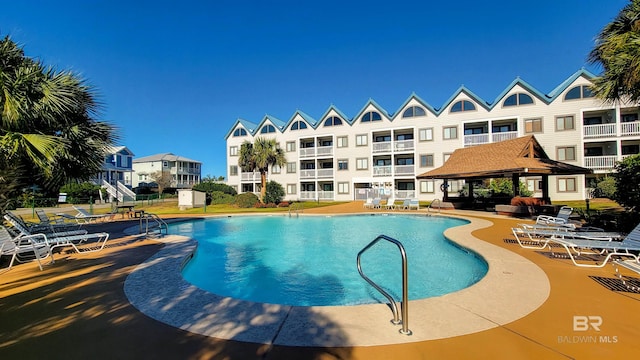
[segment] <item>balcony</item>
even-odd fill
[[[401,152],[410,152],[414,151],[415,147],[415,142],[412,138],[411,140],[400,140],[392,142],[388,141],[374,142],[372,145],[372,153],[380,153]]]
[[[492,133],[492,142],[498,142],[517,138],[518,134],[517,131],[509,131],[505,132],[502,132]]]
[[[308,148],[300,148],[299,151],[299,155],[301,158],[308,157],[314,157],[316,153],[316,149],[315,147],[312,147]]]
[[[395,174],[396,176],[400,176],[415,175],[415,166],[413,165],[396,165],[394,168]]]
[[[391,176],[392,174],[392,166],[390,165],[385,165],[383,166],[373,166],[373,176]]]
[[[621,123],[621,135],[624,136],[636,136],[640,135],[640,121],[635,121],[631,122],[627,122]]]
[[[612,137],[616,137],[616,123],[608,123],[606,124],[585,125],[583,132],[584,138],[593,138]]]
[[[399,140],[394,142],[394,151],[397,152],[410,152],[414,151],[415,147],[415,143],[413,139],[409,140]]]
[[[493,143],[517,138],[519,132],[515,131],[506,131],[502,132],[486,133],[478,134],[464,135],[464,146],[470,146],[486,144],[493,141]]]
[[[382,142],[374,142],[372,145],[372,153],[376,153],[391,152],[392,146],[392,145],[391,141],[384,141]]]
[[[320,157],[328,157],[333,156],[333,146],[322,146],[316,148],[317,150],[317,156]]]
[[[332,178],[334,175],[334,169],[332,168],[327,168],[325,169],[318,169],[317,172],[317,177],[320,178]]]
[[[259,181],[261,180],[260,173],[258,172],[242,172],[241,175],[241,181],[244,182]]]
[[[585,156],[585,167],[595,170],[609,170],[613,168],[617,160],[618,160],[616,155],[608,155],[606,156]]]
[[[314,169],[303,169],[301,170],[300,171],[300,179],[315,179],[316,174],[316,170]]]
[[[335,196],[335,192],[333,191],[301,191],[300,194],[300,199],[303,200],[334,200]]]
[[[483,134],[464,135],[464,146],[471,146],[489,143],[489,136],[488,132]]]

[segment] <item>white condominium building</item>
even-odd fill
[[[414,93],[391,114],[370,99],[355,116],[349,117],[332,105],[317,119],[297,110],[287,122],[268,115],[256,123],[238,118],[226,135],[227,182],[239,192],[260,192],[260,173],[243,173],[238,164],[240,145],[257,137],[274,138],[285,152],[287,163],[283,168],[276,166],[269,170],[268,179],[283,184],[286,200],[328,200],[345,201],[383,195],[393,196],[397,199],[410,198],[430,200],[443,198],[440,189],[443,180],[417,180],[416,176],[443,165],[453,151],[459,148],[495,142],[533,134],[551,159],[595,170],[593,175],[550,176],[548,186],[552,201],[585,199],[590,178],[601,176],[612,171],[615,163],[628,155],[640,153],[640,110],[637,104],[606,104],[594,98],[588,88],[594,75],[584,69],[575,73],[546,95],[518,77],[492,102],[485,101],[462,85],[440,108],[434,108]],[[520,178],[536,196],[541,196],[539,177]],[[465,185],[463,180],[449,181],[449,193],[455,193]]]

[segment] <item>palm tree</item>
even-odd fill
[[[601,65],[603,69],[602,75],[594,79],[592,89],[595,96],[606,102],[615,102],[627,100],[633,102],[640,100],[640,0],[632,0],[629,4],[622,9],[613,21],[605,26],[597,36],[595,46],[589,55],[588,60],[591,64]]]
[[[109,124],[95,120],[99,107],[92,90],[81,78],[71,72],[57,71],[25,56],[23,49],[7,36],[0,40],[0,153],[4,158],[0,165],[0,172],[7,174],[6,170],[19,165],[28,176],[15,177],[13,181],[22,186],[37,184],[46,189],[57,191],[58,187],[73,179],[86,180],[100,170],[106,149],[117,139],[114,128]],[[7,182],[12,179],[3,179]]]
[[[259,171],[261,176],[261,192],[260,201],[264,201],[266,189],[266,177],[270,166],[277,165],[283,167],[286,163],[286,158],[282,149],[278,147],[275,139],[268,139],[261,137],[256,137],[253,143],[246,141],[241,145],[239,156],[238,164],[242,171],[247,172]]]

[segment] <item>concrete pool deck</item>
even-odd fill
[[[614,268],[588,269],[575,267],[567,260],[548,257],[542,252],[523,249],[504,240],[512,237],[509,229],[521,220],[481,213],[456,211],[447,213],[467,216],[490,222],[490,226],[467,231],[462,240],[476,238],[481,246],[492,245],[504,252],[517,255],[518,262],[525,259],[543,272],[550,285],[547,295],[533,311],[511,320],[502,318],[516,307],[502,302],[508,295],[527,303],[528,290],[536,284],[521,280],[514,290],[495,289],[486,295],[470,294],[468,303],[481,308],[461,307],[458,312],[471,314],[493,325],[484,330],[447,337],[432,335],[434,340],[414,340],[420,331],[445,334],[447,327],[460,332],[464,325],[450,321],[451,316],[443,316],[444,322],[434,322],[435,317],[446,314],[438,307],[427,309],[426,315],[414,314],[420,307],[410,302],[410,328],[415,334],[410,337],[397,334],[398,327],[389,324],[390,310],[383,308],[380,312],[354,319],[352,325],[362,327],[366,331],[382,329],[411,342],[373,346],[329,346],[329,340],[354,341],[350,322],[315,313],[300,314],[303,320],[293,331],[297,338],[317,338],[317,345],[304,347],[280,345],[275,341],[266,344],[239,341],[259,325],[277,321],[279,314],[238,307],[236,311],[220,311],[213,319],[226,325],[233,340],[207,336],[183,330],[148,317],[129,303],[124,290],[127,276],[148,259],[171,245],[127,235],[122,230],[136,223],[124,221],[97,225],[112,233],[107,248],[101,252],[82,255],[57,255],[55,264],[47,266],[42,272],[32,263],[19,265],[8,272],[0,274],[0,354],[3,358],[128,359],[148,358],[185,359],[340,359],[503,358],[559,359],[574,358],[618,358],[639,353],[639,294],[611,290],[594,281],[594,277],[614,279]],[[581,319],[585,316],[597,316],[603,321],[598,330],[574,328],[574,317]],[[360,205],[328,207],[316,211],[335,213],[362,211]],[[513,262],[496,254],[496,266]],[[507,279],[515,275],[508,271],[496,275]],[[622,270],[632,281],[640,276]],[[209,309],[200,308],[201,317],[206,319]],[[227,309],[235,304],[226,303]]]

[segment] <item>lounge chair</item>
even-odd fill
[[[406,199],[403,201],[402,208],[403,209],[409,209],[410,201],[410,199]]]
[[[111,213],[107,214],[98,214],[94,215],[89,213],[84,209],[80,207],[74,205],[73,208],[79,213],[74,217],[81,223],[87,223],[94,222],[98,220],[106,220],[107,218],[112,219],[116,215]]]
[[[50,237],[68,236],[77,235],[87,234],[87,230],[68,230],[58,229],[54,227],[50,226],[33,225],[29,225],[25,222],[21,218],[10,212],[7,212],[4,217],[17,231],[25,235],[30,235],[38,233],[44,234]]]
[[[364,208],[372,208],[373,204],[373,199],[371,198],[367,198],[363,205]]]
[[[412,198],[414,199],[410,199],[409,204],[409,205],[408,209],[410,210],[412,209],[419,210],[419,200],[416,198]]]
[[[564,238],[553,236],[549,238],[549,243],[553,243],[561,245],[566,251],[574,265],[582,267],[603,267],[614,256],[633,258],[636,262],[640,261],[638,254],[640,250],[640,224],[621,241],[601,241],[601,239],[577,238]],[[605,257],[600,263],[583,263],[577,262],[575,257],[583,253],[588,254],[597,254]]]
[[[531,249],[542,249],[548,246],[550,241],[553,236],[564,239],[585,239],[605,241],[612,241],[615,239],[619,239],[623,236],[619,233],[601,232],[581,232],[573,231],[569,228],[545,227],[535,226],[520,224],[522,226],[518,227],[512,228],[512,232],[517,242],[522,248]]]
[[[51,249],[48,244],[44,241],[44,235],[38,234],[27,236],[22,236],[14,237],[4,226],[0,226],[0,255],[12,256],[7,270],[7,271],[11,269],[15,261],[22,262],[31,261],[35,259],[38,263],[40,270],[43,270],[41,260],[51,256]],[[41,241],[35,241],[39,239]],[[28,257],[24,255],[29,255]]]
[[[569,218],[573,211],[573,208],[564,206],[559,209],[557,216],[543,215],[539,215],[536,219],[536,224],[557,225],[570,225]]]
[[[40,225],[45,226],[50,226],[51,228],[65,230],[78,230],[80,225],[76,222],[72,223],[65,222],[63,217],[59,216],[56,218],[49,217],[44,211],[43,209],[36,209],[35,212],[40,222]]]
[[[381,204],[380,203],[381,199],[379,198],[374,198],[372,201],[372,206],[371,208],[375,209],[379,209],[381,208]]]
[[[393,197],[389,197],[391,198],[388,198],[386,203],[384,206],[385,209],[390,210],[395,210],[396,206],[395,205],[395,200]]]

